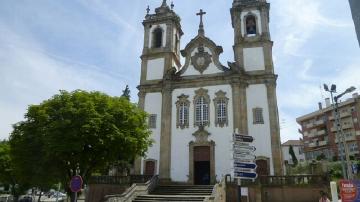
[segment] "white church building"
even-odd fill
[[[141,78],[139,88],[139,104],[149,115],[149,125],[154,143],[149,149],[146,156],[135,161],[135,174],[154,174],[159,175],[160,179],[166,181],[194,184],[212,184],[221,179],[224,175],[233,173],[232,144],[232,136],[235,131],[254,137],[253,145],[257,148],[256,153],[257,173],[261,175],[282,175],[282,167],[278,111],[276,95],[276,86],[277,76],[274,72],[272,56],[272,45],[269,30],[269,4],[264,0],[234,0],[231,9],[231,20],[234,31],[234,61],[223,65],[219,60],[219,56],[223,51],[222,47],[206,36],[202,19],[205,12],[199,11],[200,23],[198,32],[186,46],[184,50],[180,50],[180,40],[183,33],[180,22],[180,18],[173,9],[173,5],[169,5],[163,0],[162,5],[155,9],[155,13],[148,12],[143,22],[144,28],[144,44],[141,60]],[[180,57],[185,57],[185,64],[180,64]]]

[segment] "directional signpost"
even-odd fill
[[[233,136],[233,144],[234,174],[234,178],[238,179],[239,192],[239,196],[238,201],[241,201],[241,179],[247,179],[254,180],[258,177],[257,176],[256,170],[257,166],[255,162],[256,157],[253,152],[257,151],[255,147],[250,145],[254,140],[255,139],[251,136],[234,133]]]

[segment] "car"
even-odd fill
[[[33,201],[32,196],[28,196],[26,195],[21,197],[20,196],[19,202],[32,202]]]
[[[12,195],[6,194],[2,194],[4,195],[0,195],[0,202],[13,202],[14,201],[14,197]]]

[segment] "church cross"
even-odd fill
[[[200,8],[200,12],[195,15],[201,16],[200,17],[200,24],[203,24],[203,15],[204,15],[207,13],[205,12],[201,9]]]
[[[205,33],[203,23],[203,15],[204,15],[207,13],[205,12],[201,9],[200,8],[200,12],[196,14],[196,15],[200,16],[200,20],[199,31],[198,30],[199,35],[204,35]]]

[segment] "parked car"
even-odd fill
[[[19,202],[32,202],[33,201],[32,196],[28,196],[26,195],[21,197],[20,196]]]
[[[14,201],[14,197],[12,195],[6,194],[2,194],[4,195],[0,195],[0,202],[13,202]]]

